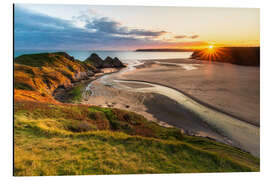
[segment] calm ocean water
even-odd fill
[[[120,60],[125,61],[154,59],[164,59],[183,58],[188,58],[191,56],[192,52],[144,52],[126,51],[64,51],[66,52],[70,55],[79,60],[83,61],[93,53],[95,53],[99,55],[102,59],[104,59],[108,56],[112,57],[118,57]],[[57,52],[55,51],[51,51],[45,50],[47,51],[15,51],[15,52],[14,56],[17,57],[24,54],[31,54],[49,52]]]

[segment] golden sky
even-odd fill
[[[18,6],[32,13],[41,14],[60,20],[72,22],[74,27],[95,33],[100,36],[100,33],[107,33],[110,42],[114,40],[118,44],[110,44],[102,46],[111,49],[116,48],[120,49],[153,48],[195,48],[208,46],[208,44],[212,44],[216,46],[260,46],[260,31],[259,8],[213,8],[179,7],[158,7],[136,6],[107,6],[73,5],[42,5],[24,4]],[[123,43],[114,39],[119,36],[123,39]],[[153,36],[146,33],[154,33]],[[135,40],[127,39],[129,38],[135,38]],[[36,26],[33,22],[31,26]],[[92,29],[89,30],[90,24]],[[54,26],[53,23],[50,27]]]

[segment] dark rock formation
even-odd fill
[[[125,67],[125,66],[116,56],[113,60],[111,57],[108,57],[104,60],[103,65],[102,67],[105,68],[118,68]]]
[[[113,68],[114,67],[113,63],[113,59],[111,57],[107,57],[103,62],[103,63],[102,67],[105,68]]]
[[[126,66],[116,57],[113,59],[110,57],[108,56],[104,61],[96,54],[94,53],[83,62],[88,63],[89,63],[93,65],[94,66],[99,69],[102,68],[121,68]]]
[[[125,67],[125,66],[116,56],[113,60],[113,65],[116,67]]]
[[[93,53],[92,53],[90,57],[89,57],[83,62],[88,63],[89,63],[96,67],[97,68],[102,68],[103,62],[103,61],[97,54]]]

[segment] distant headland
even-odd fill
[[[211,61],[216,61],[220,62],[229,63],[240,65],[251,66],[260,66],[260,47],[218,47],[220,48],[207,49],[209,48],[194,51],[192,55],[191,56],[192,59],[204,60]]]
[[[193,49],[175,49],[167,48],[163,48],[161,49],[137,49],[134,51],[139,52],[192,52],[195,50]]]

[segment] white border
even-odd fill
[[[101,5],[136,5],[159,6],[211,7],[232,7],[255,8],[261,8],[261,91],[261,173],[235,173],[185,174],[165,174],[143,175],[120,175],[98,176],[76,176],[54,177],[24,177],[18,179],[34,179],[38,178],[43,179],[90,179],[105,179],[120,180],[125,179],[136,180],[140,178],[145,179],[149,178],[158,179],[162,179],[166,178],[175,179],[183,178],[190,179],[205,179],[209,180],[218,178],[219,180],[238,179],[252,180],[257,179],[269,179],[270,173],[270,158],[269,139],[270,117],[268,113],[270,110],[270,105],[268,102],[270,99],[269,91],[270,93],[270,59],[269,55],[270,47],[270,27],[269,23],[270,11],[270,3],[266,0],[183,0],[137,0],[130,2],[123,0],[74,0],[70,1],[64,0],[41,0],[37,1],[31,0],[2,0],[0,8],[1,27],[0,40],[1,40],[0,53],[1,67],[0,65],[1,79],[1,106],[0,123],[1,127],[0,156],[0,175],[1,179],[16,179],[12,175],[12,126],[12,63],[12,49],[13,45],[12,38],[12,3],[32,3],[55,4],[78,4]]]
[[[216,1],[212,0],[187,0],[189,1],[181,0],[166,0],[168,1],[160,0],[136,0],[132,1],[120,0],[71,0],[40,0],[36,1],[32,0],[13,0],[14,3],[25,3],[56,4],[78,4],[99,5],[128,5],[159,6],[184,6],[191,7],[189,6],[198,7],[238,7],[251,8],[260,7],[261,2],[250,0],[220,0]]]

